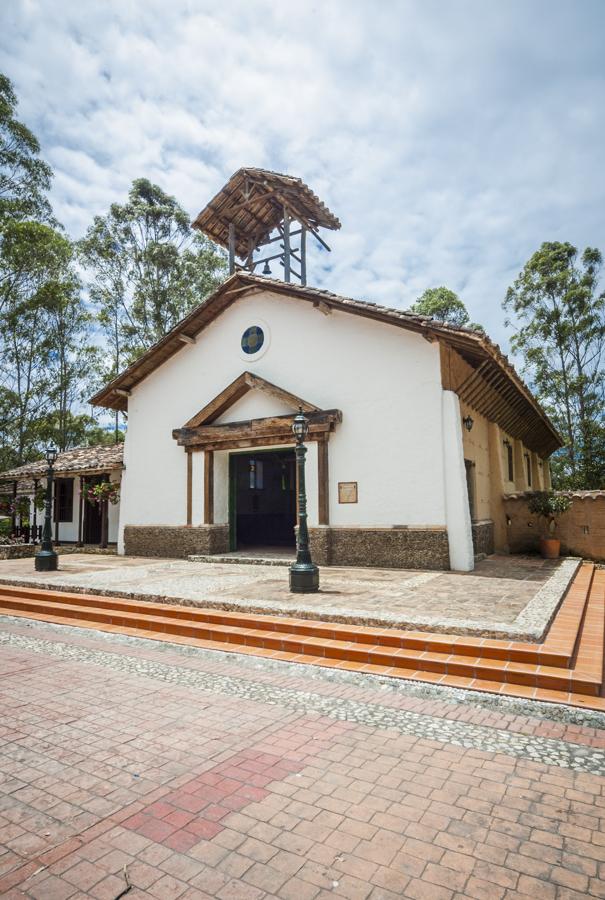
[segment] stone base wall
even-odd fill
[[[0,559],[4,560],[33,557],[40,545],[28,544],[0,544]]]
[[[177,526],[137,526],[127,525],[124,532],[125,555],[171,558],[185,558],[193,554],[212,554],[229,552],[229,530],[227,525]]]
[[[326,526],[309,529],[311,552],[315,563],[319,565],[350,566],[445,570],[449,569],[449,547],[446,529],[382,528],[347,528]]]
[[[486,556],[494,553],[494,524],[491,519],[472,523],[472,536],[474,552],[475,557],[482,556]]]
[[[605,492],[586,492],[570,494],[573,504],[569,511],[561,516],[553,536],[561,541],[561,553],[599,561],[605,561]],[[529,498],[524,495],[516,495],[504,499],[504,508],[507,520],[508,545],[512,553],[538,551],[540,538],[544,531],[544,522],[529,513],[527,503]]]

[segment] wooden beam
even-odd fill
[[[178,335],[178,339],[184,343],[192,344],[196,344],[196,340],[195,338],[190,336],[183,333],[179,333]]]
[[[115,391],[116,394],[121,397],[127,398],[131,396],[131,391],[126,389],[118,388],[116,388]]]
[[[214,524],[214,452],[211,450],[204,450],[204,524]]]
[[[318,525],[329,525],[329,466],[328,447],[329,445],[327,436],[318,441],[317,449],[318,451]]]
[[[241,422],[229,423],[222,425],[208,425],[191,428],[174,429],[173,436],[181,446],[205,445],[209,448],[224,441],[281,436],[292,437],[292,424],[294,420],[294,413],[283,416],[269,417]],[[309,416],[309,434],[331,431],[342,419],[342,415],[339,410],[320,411]]]
[[[257,389],[297,409],[301,406],[306,413],[318,411],[318,407],[252,373],[245,371],[206,405],[185,424],[184,428],[192,428],[211,424],[252,389]]]

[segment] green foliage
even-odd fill
[[[90,296],[97,310],[99,320],[111,351],[104,375],[111,378],[169,331],[221,281],[226,271],[225,257],[205,236],[191,230],[188,216],[175,199],[146,179],[137,179],[133,183],[125,205],[113,204],[105,217],[96,217],[85,238],[79,242],[80,259],[91,275]]]
[[[557,520],[560,516],[571,508],[573,502],[571,498],[563,494],[559,494],[552,491],[535,492],[529,499],[528,504],[528,509],[530,513],[544,519],[547,523],[549,532],[553,532],[556,526]]]
[[[61,450],[73,445],[75,423],[91,422],[90,416],[82,418],[78,410],[88,389],[94,361],[94,352],[89,345],[91,318],[84,306],[80,283],[75,271],[73,245],[52,218],[46,192],[50,186],[51,170],[39,157],[39,145],[32,133],[15,118],[16,100],[10,81],[0,74],[0,350],[3,362],[0,372],[0,471],[39,456],[45,443],[53,441]]]
[[[455,292],[444,286],[427,289],[410,308],[411,312],[422,315],[430,316],[439,321],[447,323],[457,327],[464,327],[483,332],[482,326],[471,322],[469,315],[464,303]]]
[[[551,467],[554,485],[559,488],[595,489],[605,486],[605,293],[599,290],[599,277],[603,257],[597,249],[587,248],[580,257],[577,249],[568,243],[551,242],[543,244],[527,263],[507,293],[504,308],[512,313],[517,330],[511,342],[512,349],[523,356],[524,369],[538,397],[565,440],[565,448],[553,456]]]
[[[38,141],[29,129],[15,118],[17,100],[12,84],[6,76],[0,73],[0,224],[3,218],[18,220],[35,218],[49,221],[51,214],[50,205],[46,197],[52,175],[50,167],[39,158],[40,148]]]

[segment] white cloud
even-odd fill
[[[56,174],[53,195],[57,215],[74,236],[80,236],[94,215],[104,213],[111,202],[123,200],[132,178],[148,176],[177,197],[193,217],[239,165],[258,165],[302,176],[342,219],[343,231],[328,237],[334,254],[313,254],[309,278],[330,289],[392,305],[408,306],[428,286],[445,284],[460,292],[474,319],[483,322],[495,338],[506,343],[500,302],[511,279],[544,239],[566,239],[582,246],[601,241],[605,186],[602,176],[604,65],[600,38],[605,20],[602,0],[512,0],[498,4],[475,0],[335,0],[296,5],[259,0],[235,0],[221,4],[204,0],[139,0],[87,3],[77,0],[15,0],[0,9],[1,68],[13,79],[20,98],[20,115],[38,135]]]

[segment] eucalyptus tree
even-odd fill
[[[174,198],[146,179],[138,179],[133,182],[125,204],[112,204],[107,215],[96,217],[79,245],[80,259],[90,277],[89,292],[110,349],[105,375],[113,375],[133,361],[158,340],[220,283],[226,271],[225,256],[204,236],[191,229],[188,215]]]
[[[605,486],[605,294],[599,283],[603,257],[598,249],[588,247],[581,253],[569,243],[545,242],[532,256],[507,292],[503,307],[511,314],[516,332],[511,342],[512,349],[523,356],[525,370],[538,396],[565,439],[565,448],[553,457],[553,472],[558,486],[591,489]]]
[[[444,286],[439,287],[426,289],[416,302],[411,306],[410,311],[421,315],[430,316],[438,320],[452,325],[456,327],[463,327],[483,331],[483,327],[470,321],[470,317],[464,303],[455,292]]]

